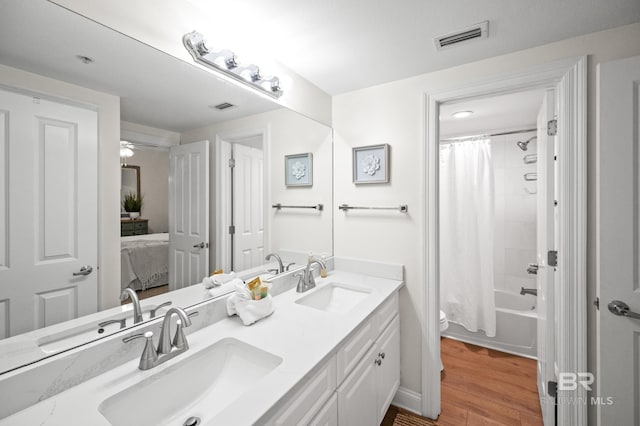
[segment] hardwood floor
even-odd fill
[[[445,370],[442,374],[442,411],[437,421],[426,419],[393,406],[389,410],[382,425],[387,426],[411,425],[468,426],[492,425],[525,426],[542,425],[541,413],[538,399],[536,377],[537,368],[536,361],[444,338],[441,341],[441,353]]]

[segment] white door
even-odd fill
[[[554,184],[554,158],[555,152],[554,137],[547,134],[547,123],[554,118],[555,102],[554,89],[548,89],[545,94],[537,119],[537,209],[537,260],[538,270],[536,275],[538,322],[537,326],[538,390],[544,425],[551,426],[555,424],[555,398],[548,395],[548,381],[556,382],[554,365],[555,360],[554,284],[554,267],[548,265],[547,253],[554,248],[554,201],[555,197]]]
[[[86,109],[6,91],[0,90],[0,338],[4,338],[96,312],[98,303],[97,290],[97,168],[97,113]],[[77,275],[84,266],[83,274]]]
[[[172,147],[170,151],[169,198],[169,289],[173,290],[189,286],[201,282],[204,277],[209,275],[209,141],[203,141]]]
[[[264,173],[263,158],[263,151],[257,148],[235,143],[233,147],[235,165],[233,171],[233,217],[235,232],[233,238],[233,270],[243,270],[252,268],[263,264],[265,256],[264,249],[264,194],[263,177]]]
[[[640,314],[640,75],[640,57],[626,59],[598,64],[597,187],[597,287],[600,306],[597,315],[597,336],[598,358],[596,400],[589,401],[598,405],[598,419],[600,425],[640,425],[640,315],[636,318],[614,315],[607,306],[615,300],[628,304],[630,311]]]

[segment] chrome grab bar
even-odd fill
[[[635,312],[631,311],[628,305],[622,301],[614,300],[608,304],[609,311],[615,315],[619,316],[623,316],[635,319],[640,319],[640,314]]]

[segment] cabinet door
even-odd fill
[[[342,426],[367,425],[374,425],[378,424],[375,377],[375,368],[379,367],[374,363],[377,353],[374,345],[366,354],[338,389],[338,424]]]
[[[398,389],[400,380],[400,345],[399,316],[396,315],[384,332],[379,337],[375,346],[377,350],[373,358],[380,361],[379,365],[373,364],[375,368],[377,406],[377,424],[380,424],[394,397]]]
[[[309,426],[338,426],[338,411],[337,407],[338,405],[336,392],[333,395],[325,405],[312,420],[309,424]]]

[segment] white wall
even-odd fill
[[[149,220],[148,224],[150,233],[168,232],[168,188],[169,166],[169,151],[165,150],[149,148],[136,148],[134,151],[134,156],[128,160],[128,165],[135,165],[140,167],[140,191],[143,197],[141,217]]]
[[[589,215],[588,222],[588,301],[595,298],[595,155],[595,136],[596,116],[595,109],[596,65],[601,62],[640,54],[640,23],[595,33],[473,63],[336,96],[333,100],[334,154],[334,195],[336,203],[383,204],[392,205],[406,202],[409,206],[409,215],[393,214],[358,216],[337,212],[335,220],[335,252],[336,256],[355,257],[405,264],[406,287],[401,291],[401,386],[416,392],[421,392],[421,352],[420,348],[422,307],[420,303],[425,282],[421,272],[425,255],[421,239],[424,234],[422,208],[425,192],[421,179],[425,126],[424,94],[448,90],[556,60],[588,55],[588,198]],[[388,142],[391,146],[391,180],[390,184],[356,187],[351,182],[351,147]],[[589,342],[588,361],[590,371],[595,371],[595,311],[589,302],[588,311]]]
[[[525,182],[523,174],[536,172],[536,164],[524,165],[523,156],[536,153],[536,140],[529,143],[527,151],[523,151],[515,144],[519,140],[526,140],[536,133],[532,132],[527,134],[507,135],[491,137],[491,145],[495,184],[494,276],[495,281],[494,288],[518,294],[521,288],[536,288],[535,276],[527,275],[526,268],[529,263],[536,263],[536,195],[530,195],[525,190],[536,192],[537,182]],[[534,124],[527,128],[535,128]]]
[[[119,220],[120,188],[119,144],[120,136],[120,101],[119,97],[99,92],[20,70],[0,65],[0,85],[16,88],[26,91],[95,107],[98,112],[99,192],[98,201],[99,205],[98,232],[97,239],[99,246],[99,268],[97,272],[99,277],[99,309],[106,309],[117,305],[120,291],[120,224]]]
[[[266,196],[268,223],[270,239],[266,244],[266,252],[282,250],[312,251],[317,254],[333,252],[332,225],[332,133],[329,127],[284,108],[278,110],[226,122],[182,133],[182,144],[205,140],[211,141],[211,159],[210,246],[215,248],[216,230],[215,179],[216,172],[215,147],[216,140],[219,135],[231,137],[234,135],[256,133],[266,130],[268,139],[265,151],[265,162],[268,172],[268,191]],[[308,152],[313,153],[313,187],[286,188],[284,182],[284,156],[288,154],[298,154]],[[314,205],[320,203],[326,207],[323,212],[296,210],[287,210],[277,211],[270,206],[275,203]],[[215,252],[211,249],[211,265],[215,265]]]

